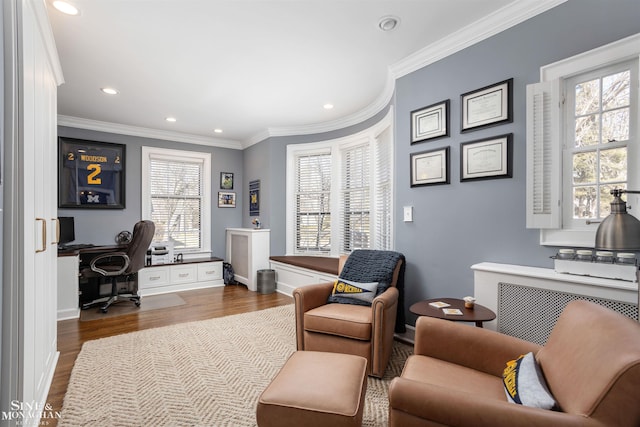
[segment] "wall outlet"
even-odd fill
[[[402,209],[404,209],[404,214],[403,216],[404,222],[412,222],[413,220],[413,207],[411,206],[406,206]]]

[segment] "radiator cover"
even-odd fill
[[[576,300],[584,300],[599,304],[633,319],[637,321],[637,305],[629,303],[588,296],[526,286],[502,282],[498,282],[498,331],[513,336],[542,345],[545,343],[559,316],[569,302]]]

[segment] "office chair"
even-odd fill
[[[82,309],[86,309],[100,303],[106,303],[100,307],[102,312],[106,313],[111,305],[120,300],[127,299],[134,302],[138,308],[141,303],[136,284],[135,289],[125,293],[118,293],[118,278],[124,277],[128,282],[145,264],[146,252],[150,245],[155,232],[155,226],[152,221],[144,220],[135,224],[131,241],[125,251],[108,253],[99,255],[92,259],[90,263],[90,268],[83,269],[81,273],[84,277],[111,277],[111,294],[107,297],[101,298],[82,305]]]

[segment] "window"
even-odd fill
[[[630,133],[630,85],[632,62],[626,62],[613,67],[608,67],[567,79],[565,87],[566,98],[565,105],[565,114],[567,118],[566,135],[567,142],[563,157],[564,170],[571,171],[571,179],[565,179],[565,194],[570,195],[564,199],[564,222],[573,228],[578,227],[587,220],[601,220],[610,213],[610,204],[613,198],[609,192],[614,188],[627,189],[627,158]]]
[[[354,135],[337,140],[307,144],[290,145],[287,149],[287,254],[338,255],[348,253],[356,249],[392,249],[392,146],[389,113],[385,119],[372,128]]]
[[[640,52],[640,34],[580,55],[541,68],[541,83],[527,86],[527,227],[541,229],[541,244],[556,246],[574,246],[593,247],[598,223],[609,214],[612,188],[639,189],[640,185],[638,146],[638,56]],[[638,197],[626,195],[630,206],[638,205]]]
[[[154,242],[171,242],[175,252],[199,254],[203,252],[210,252],[210,208],[211,204],[210,177],[210,154],[187,151],[162,149],[150,147],[142,147],[142,217],[154,221],[156,228]]]

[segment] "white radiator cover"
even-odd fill
[[[477,302],[495,311],[497,315],[496,321],[485,323],[485,327],[510,335],[540,344],[544,344],[557,319],[564,308],[570,301],[581,299],[600,304],[634,319],[638,319],[638,284],[625,281],[557,273],[552,269],[493,263],[480,263],[471,267],[474,271],[474,290]]]

